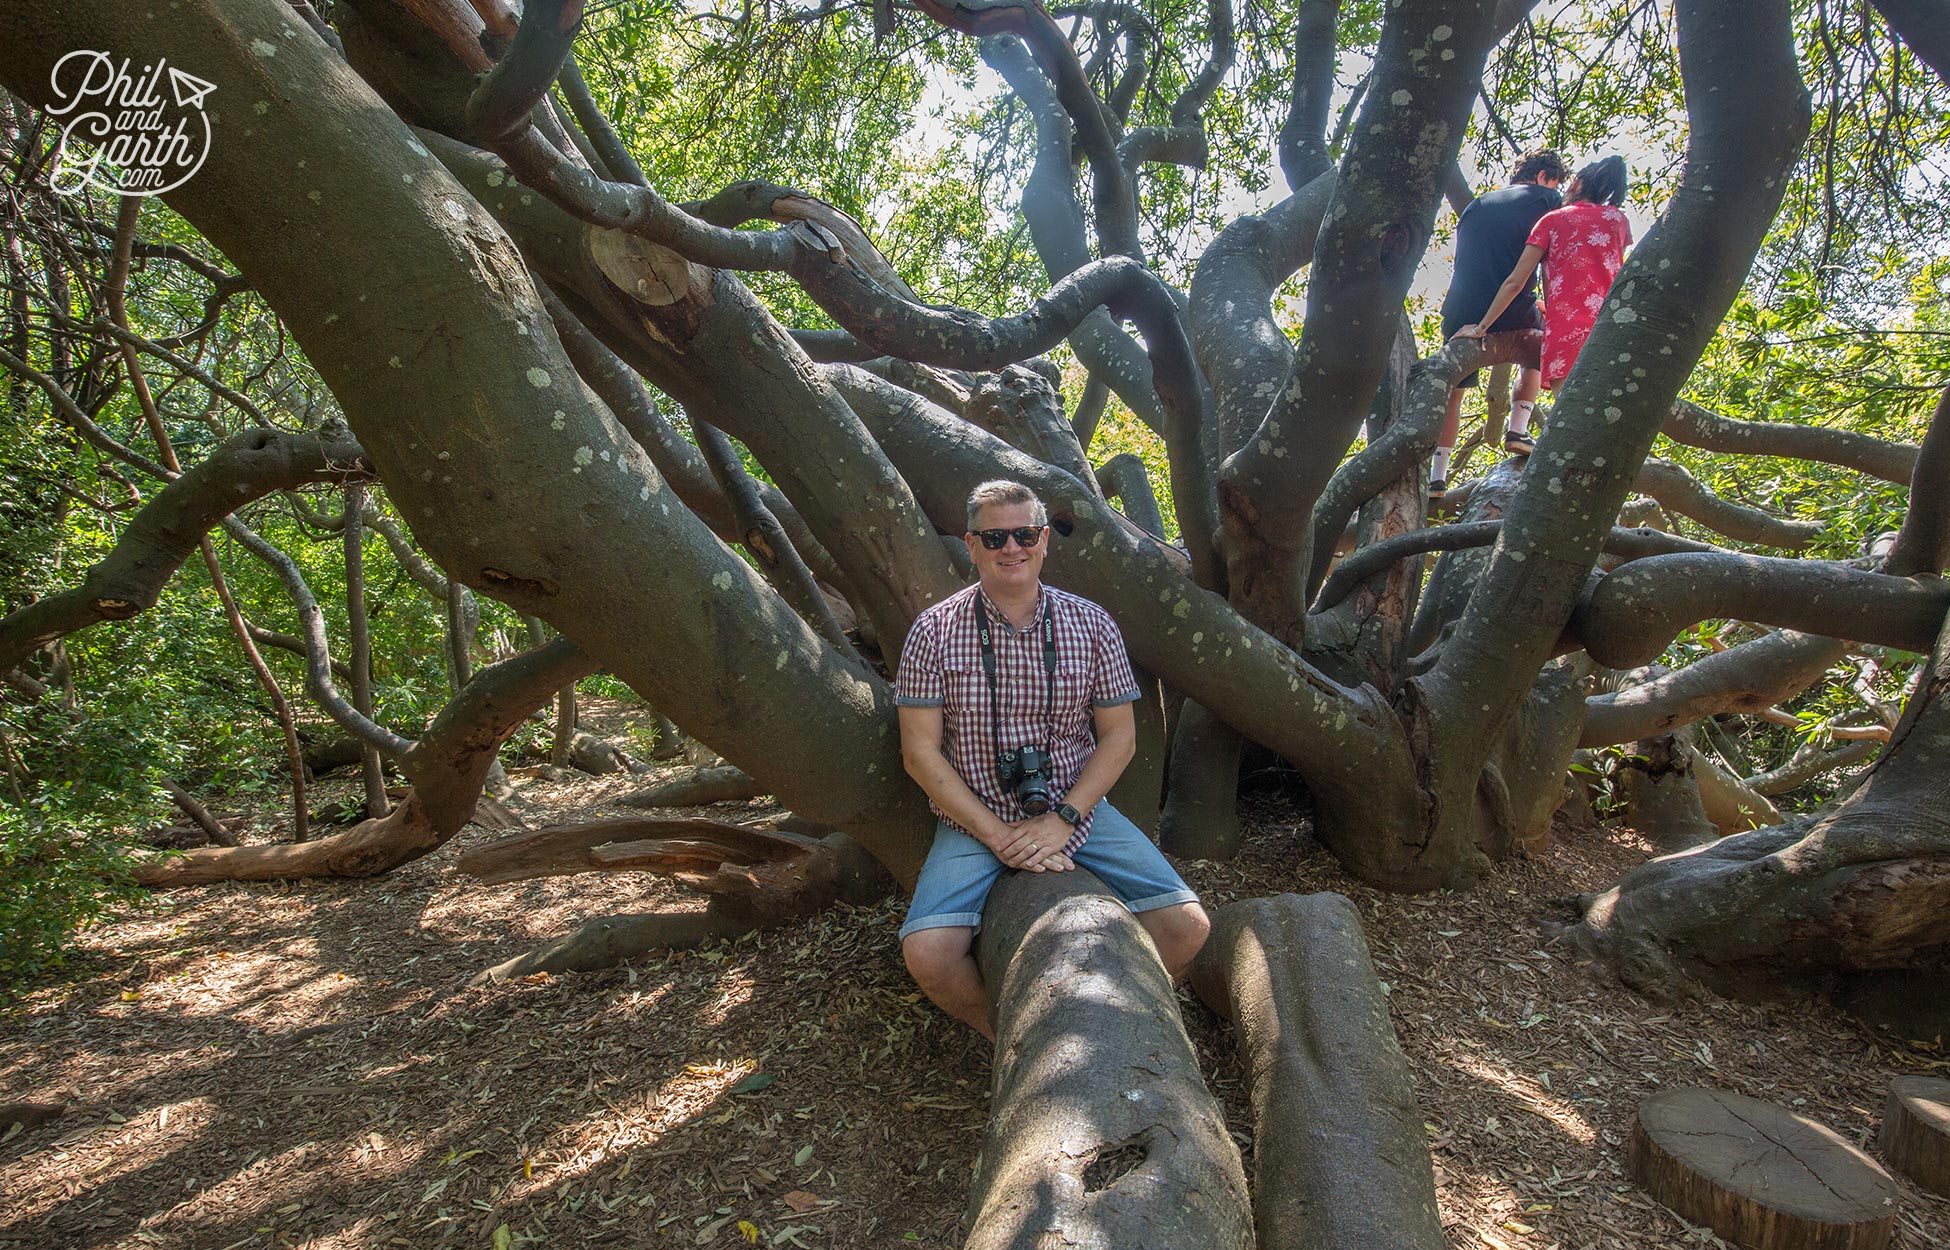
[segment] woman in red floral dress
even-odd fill
[[[1566,206],[1542,216],[1532,230],[1516,266],[1481,321],[1458,330],[1457,337],[1480,337],[1526,285],[1540,261],[1545,267],[1543,298],[1545,327],[1541,363],[1544,388],[1554,391],[1568,373],[1591,331],[1611,285],[1622,265],[1625,248],[1633,241],[1629,223],[1619,208],[1628,187],[1625,160],[1614,154],[1584,167],[1565,185]]]

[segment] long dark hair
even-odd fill
[[[1628,182],[1626,161],[1620,156],[1611,155],[1584,166],[1576,175],[1579,185],[1573,200],[1613,206],[1621,206],[1626,194]]]

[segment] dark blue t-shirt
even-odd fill
[[[1510,185],[1482,195],[1465,207],[1457,225],[1455,270],[1442,309],[1445,322],[1463,326],[1480,318],[1488,309],[1501,285],[1518,263],[1531,229],[1542,216],[1562,206],[1559,191],[1534,183]],[[1536,278],[1535,274],[1498,323],[1535,325]]]

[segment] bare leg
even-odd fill
[[[1512,406],[1509,426],[1505,441],[1505,450],[1514,454],[1527,455],[1532,447],[1529,438],[1529,425],[1541,383],[1541,371],[1525,367],[1520,370],[1518,384]]]
[[[990,1001],[972,952],[975,930],[971,927],[948,927],[921,930],[910,935],[902,944],[907,968],[923,992],[946,1013],[968,1025],[993,1043],[995,1036],[989,1021]]]
[[[1174,982],[1180,981],[1187,973],[1210,933],[1210,921],[1202,906],[1196,901],[1139,912],[1137,918],[1154,942],[1166,970]]]
[[[1431,480],[1445,480],[1453,451],[1458,440],[1460,416],[1465,390],[1457,387],[1449,393],[1444,421],[1437,439],[1431,469]]]

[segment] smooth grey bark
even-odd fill
[[[1921,652],[1927,651],[1950,603],[1950,585],[1896,577],[1840,563],[1723,553],[1659,555],[1627,564],[1600,579],[1573,613],[1566,630],[1598,663],[1623,670],[1654,661],[1681,630],[1703,620],[1727,618]]]
[[[1850,431],[1785,422],[1747,421],[1725,417],[1688,400],[1677,400],[1660,431],[1673,442],[1705,450],[1735,454],[1769,455],[1841,465],[1893,483],[1909,483],[1916,458],[1916,447]]]
[[[1040,1243],[1110,1250],[1141,1246],[1247,1248],[1253,1241],[1244,1167],[1216,1103],[1205,1086],[1168,977],[1141,925],[1086,869],[1062,873],[1007,873],[990,893],[976,950],[984,981],[991,989],[997,1039],[991,1116],[971,1194],[966,1250],[1011,1250]]]
[[[1782,630],[1704,658],[1685,667],[1619,691],[1587,698],[1579,746],[1586,749],[1662,735],[1710,715],[1759,712],[1806,690],[1848,652],[1848,643],[1839,639]]]
[[[1115,501],[1126,518],[1146,532],[1163,540],[1164,523],[1143,464],[1134,454],[1126,452],[1112,457],[1094,470],[1095,481],[1107,500]]]
[[[1668,513],[1677,513],[1736,541],[1798,551],[1821,534],[1821,522],[1780,518],[1760,509],[1725,499],[1703,485],[1682,465],[1656,457],[1645,460],[1632,489],[1657,501]]]
[[[1379,1250],[1437,1250],[1445,1244],[1422,1115],[1354,905],[1338,893],[1246,899],[1220,908],[1191,978],[1202,999],[1236,1028],[1248,1076],[1254,1119],[1254,1214],[1260,1250],[1311,1250],[1315,1247],[1373,1247]]]
[[[1875,7],[1881,12],[1892,28],[1946,83],[1950,83],[1950,25],[1940,7],[1929,0],[1873,0]]]
[[[1582,592],[1603,540],[1684,381],[1727,311],[1775,213],[1810,116],[1785,0],[1682,0],[1677,9],[1681,65],[1690,122],[1686,169],[1665,214],[1626,261],[1509,504],[1501,537],[1457,627],[1431,672],[1410,682],[1411,702],[1425,706],[1430,791],[1435,804],[1425,859],[1458,867],[1477,838],[1471,803],[1457,801],[1477,789],[1478,748],[1522,704]]]
[[[1182,705],[1171,736],[1165,800],[1159,823],[1160,847],[1182,858],[1224,860],[1236,856],[1244,845],[1244,830],[1238,814],[1238,794],[1245,739],[1234,727],[1198,701],[1187,699]]]
[[[253,280],[327,382],[416,535],[448,572],[587,643],[596,659],[732,761],[783,777],[779,794],[804,815],[856,832],[899,873],[918,868],[926,811],[900,769],[889,692],[823,643],[746,566],[664,493],[664,481],[629,437],[577,382],[510,238],[350,68],[273,0],[187,0],[167,24],[98,0],[51,9],[13,5],[0,12],[0,81],[45,106],[52,60],[74,46],[191,65],[235,99],[267,99],[267,111],[213,145],[201,170],[167,199]],[[366,264],[348,267],[335,249],[290,246],[293,229],[360,237]],[[802,774],[795,765],[809,736],[823,743],[819,768]],[[719,361],[728,370],[749,354],[750,342]],[[350,145],[362,155],[356,163],[326,158]],[[253,41],[279,48],[275,59],[252,55]]]
[[[1707,816],[1693,771],[1695,758],[1687,744],[1671,733],[1638,741],[1614,774],[1624,821],[1664,852],[1675,852],[1709,844],[1720,836],[1717,826]]]

